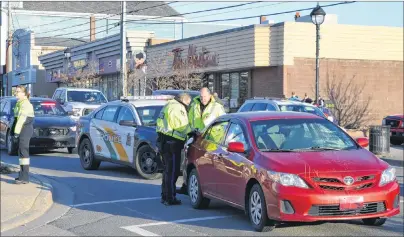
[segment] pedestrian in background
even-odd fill
[[[30,140],[33,134],[34,109],[32,105],[29,100],[30,96],[29,92],[27,91],[26,87],[20,85],[16,87],[15,95],[18,100],[14,109],[14,113],[15,119],[12,128],[14,141],[18,146],[19,162],[20,168],[19,177],[15,179],[17,184],[25,184],[29,183],[29,167],[30,163],[29,152],[29,148]]]
[[[222,104],[218,102],[214,95],[212,95],[210,91],[206,86],[200,90],[200,96],[195,97],[191,105],[189,112],[189,122],[193,131],[200,131],[204,129],[208,125],[218,117],[225,114],[225,110]],[[187,194],[187,186],[184,181],[182,187],[176,191],[179,194]]]
[[[185,144],[187,134],[191,132],[191,129],[189,125],[188,112],[188,107],[191,102],[191,98],[187,93],[182,93],[166,104],[162,110],[157,121],[157,129],[159,149],[163,159],[164,172],[163,173],[161,201],[164,205],[180,205],[181,201],[176,198],[176,182],[180,174],[181,156],[181,152]]]

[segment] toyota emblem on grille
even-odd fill
[[[352,185],[354,183],[354,179],[352,177],[348,176],[345,176],[343,180],[346,185]]]

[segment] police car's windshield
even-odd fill
[[[48,115],[59,116],[65,116],[68,114],[67,113],[60,105],[55,102],[34,101],[30,101],[33,106],[34,110],[34,114],[37,116],[45,115],[50,116]]]
[[[68,91],[67,93],[67,97],[69,102],[73,102],[92,103],[96,103],[94,104],[102,103],[106,103],[107,101],[103,95],[102,94],[102,93],[95,91]]]
[[[136,107],[137,112],[143,125],[146,126],[156,126],[156,122],[161,110],[162,110],[163,106],[163,105],[159,106],[152,106]]]
[[[314,114],[319,116],[324,117],[324,115],[318,108],[310,106],[298,105],[281,105],[280,108],[281,111],[289,111],[300,112],[304,112]]]

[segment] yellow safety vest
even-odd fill
[[[20,134],[22,128],[28,117],[33,118],[34,116],[34,110],[32,105],[28,99],[23,99],[25,100],[21,100],[17,101],[16,105],[14,109],[14,115],[17,120],[16,127],[15,125],[14,132],[16,134]]]
[[[201,113],[201,106],[200,96],[198,96],[194,98],[194,99],[189,112],[189,122],[192,128],[202,130],[215,119],[220,116],[226,113],[225,112],[223,105],[222,105],[215,100],[214,96],[211,96],[211,100],[207,107],[204,110],[202,114]]]
[[[188,120],[187,112],[185,106],[179,102],[175,100],[170,100],[165,106],[162,110],[158,119],[157,120],[157,124],[156,131],[183,141],[185,141],[187,135],[191,130]]]

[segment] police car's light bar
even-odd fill
[[[159,95],[157,96],[133,96],[121,97],[120,99],[123,101],[140,100],[165,100],[172,99],[175,97],[171,95]]]

